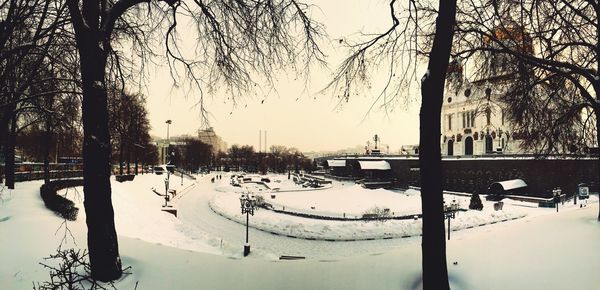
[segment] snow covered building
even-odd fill
[[[361,173],[363,178],[371,180],[377,179],[378,180],[391,180],[393,173],[390,164],[385,160],[359,160],[358,162]]]
[[[346,160],[333,159],[331,160],[326,160],[328,169],[327,173],[330,175],[341,177],[346,176],[349,174],[346,166]]]

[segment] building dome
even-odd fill
[[[493,28],[490,34],[483,37],[483,42],[485,45],[489,45],[493,46],[497,45],[496,42],[501,42],[510,48],[514,48],[516,47],[521,51],[529,54],[533,54],[533,50],[532,39],[531,37],[524,27],[511,20],[507,20]]]

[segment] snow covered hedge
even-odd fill
[[[73,221],[76,220],[79,209],[75,206],[74,202],[64,197],[57,194],[57,190],[58,191],[65,188],[72,187],[83,186],[83,179],[67,179],[63,180],[57,180],[44,184],[40,188],[40,194],[47,208],[53,211],[63,218]]]

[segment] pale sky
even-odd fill
[[[418,144],[418,98],[412,93],[409,107],[401,105],[394,108],[393,112],[386,115],[384,111],[375,109],[365,116],[379,91],[365,89],[361,95],[355,96],[341,108],[336,108],[337,100],[331,93],[324,94],[318,93],[332,77],[331,71],[336,68],[345,53],[342,48],[335,46],[336,41],[323,46],[328,58],[329,69],[313,70],[308,87],[304,89],[303,79],[295,81],[286,75],[281,76],[277,85],[277,94],[273,93],[265,97],[260,95],[243,100],[235,109],[225,94],[208,97],[207,108],[212,115],[209,125],[229,144],[253,145],[257,150],[259,139],[259,130],[268,131],[268,145],[283,145],[297,148],[303,151],[337,150],[366,144],[377,133],[383,144],[389,144],[391,152],[395,152],[403,145]],[[192,96],[185,98],[183,92],[172,88],[167,69],[158,67],[150,80],[148,91],[148,108],[152,135],[166,137],[166,120],[171,119],[170,136],[185,134],[194,135],[197,129],[201,127],[199,110],[193,106],[198,101]],[[330,39],[351,38],[358,32],[373,33],[384,31],[390,24],[388,1],[374,0],[370,1],[358,0],[313,0],[320,10],[314,9],[313,16],[322,22]]]

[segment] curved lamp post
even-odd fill
[[[254,213],[255,208],[257,207],[256,198],[248,193],[247,193],[240,195],[240,199],[241,209],[242,214],[246,214],[246,242],[244,246],[244,256],[248,256],[250,252],[250,245],[248,239],[249,217],[249,215],[253,215]]]

